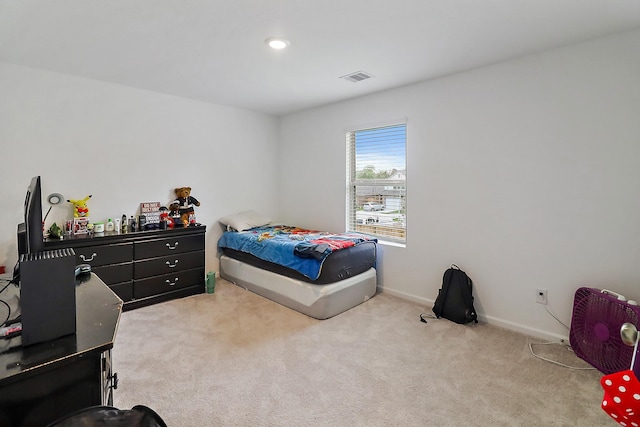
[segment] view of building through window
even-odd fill
[[[347,132],[347,180],[348,184],[347,199],[347,229],[374,235],[384,240],[406,242],[406,124]]]

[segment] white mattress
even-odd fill
[[[372,268],[358,275],[331,284],[313,284],[294,279],[252,266],[224,255],[220,259],[220,271],[221,277],[251,291],[316,319],[325,319],[334,316],[366,301],[375,295],[377,284],[376,270]]]

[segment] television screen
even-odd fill
[[[40,175],[32,178],[26,194],[24,205],[24,223],[18,226],[18,245],[19,255],[30,253],[42,252],[44,249],[44,238],[42,216],[41,182]]]

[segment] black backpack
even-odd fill
[[[460,324],[465,324],[471,322],[478,323],[477,318],[477,314],[474,308],[473,303],[474,299],[472,293],[472,280],[456,265],[452,264],[451,268],[447,269],[444,274],[442,287],[439,292],[434,304],[433,311],[437,318],[442,317]]]
[[[55,422],[48,425],[48,427],[85,427],[89,426],[112,427],[167,427],[167,425],[155,411],[143,405],[137,405],[129,410],[122,410],[109,406],[95,406],[82,409]]]

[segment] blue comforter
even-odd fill
[[[320,276],[322,265],[326,259],[332,252],[359,244],[366,241],[377,241],[377,239],[358,233],[347,233],[335,234],[283,225],[263,226],[240,232],[230,231],[224,232],[218,243],[219,248],[228,248],[251,254],[263,260],[278,264],[297,271],[314,281]]]

